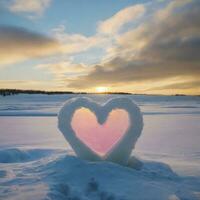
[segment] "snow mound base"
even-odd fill
[[[71,155],[67,155],[67,152],[63,150],[54,150],[50,151],[46,154],[40,149],[34,149],[37,153],[41,152],[41,155],[35,159],[18,162],[0,163],[0,199],[7,200],[19,200],[23,199],[34,200],[90,200],[165,200],[199,200],[200,188],[200,177],[180,177],[167,165],[163,163],[150,161],[143,161],[143,167],[139,170],[119,165],[115,163],[105,161],[99,162],[93,162],[85,161]],[[31,151],[33,150],[27,150],[26,153]],[[8,151],[13,153],[13,150]]]

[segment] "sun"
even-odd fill
[[[95,89],[97,93],[104,93],[108,91],[108,88],[106,87],[100,86],[102,87],[96,87]]]

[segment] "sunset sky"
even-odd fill
[[[112,92],[127,92],[153,94],[200,94],[200,0],[194,0],[80,0],[0,0],[0,88],[8,88],[68,91],[81,91],[94,92],[100,87]]]

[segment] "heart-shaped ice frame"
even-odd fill
[[[99,104],[95,102],[88,98],[82,97],[74,98],[67,101],[61,109],[58,116],[58,127],[75,152],[80,158],[92,161],[99,161],[104,160],[113,162],[125,165],[127,164],[131,153],[139,136],[140,137],[143,126],[143,119],[139,108],[131,99],[127,98],[114,98],[110,100],[104,104]],[[81,108],[86,108],[92,111],[96,115],[98,123],[103,124],[106,120],[108,115],[112,110],[117,109],[123,109],[128,112],[130,124],[126,132],[123,136],[111,149],[104,157],[99,156],[98,154],[93,151],[78,138],[74,132],[71,126],[71,122],[74,112]]]

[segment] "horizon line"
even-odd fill
[[[85,92],[81,91],[79,92],[75,92],[70,90],[66,91],[52,90],[51,91],[45,90],[27,89],[16,89],[0,88],[0,95],[4,95],[4,96],[8,95],[21,94],[19,93],[30,94],[47,94],[51,95],[56,94],[109,94],[107,95],[111,94],[132,95],[138,95],[155,96],[200,96],[200,94],[193,95],[187,94],[178,93],[176,94],[162,94],[156,93],[158,94],[146,93],[142,93],[124,92],[115,91],[105,92]]]

